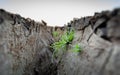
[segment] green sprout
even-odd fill
[[[74,36],[74,30],[71,29],[70,31],[67,31],[63,34],[58,42],[55,42],[50,46],[54,49],[53,56],[57,56],[57,55],[60,49],[61,50],[66,50],[66,48],[67,44],[68,44],[73,40]]]
[[[77,44],[73,47],[72,51],[76,53],[78,53],[82,51],[82,48]]]
[[[56,37],[60,34],[56,31],[52,31],[54,32],[52,33],[54,37]]]

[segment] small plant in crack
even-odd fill
[[[60,34],[56,31],[53,31],[52,33],[53,37],[56,37]]]
[[[82,52],[82,47],[81,49],[80,45],[77,44],[73,46],[72,51],[73,52],[78,53]]]
[[[57,57],[59,51],[61,50],[65,51],[66,50],[66,46],[71,42],[72,42],[72,41],[74,38],[74,30],[73,29],[69,29],[71,30],[67,31],[61,36],[59,41],[53,43],[51,46],[54,50],[53,55],[55,57]]]

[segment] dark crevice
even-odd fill
[[[2,24],[4,20],[2,19],[4,18],[0,17],[0,24]]]

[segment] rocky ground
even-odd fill
[[[99,13],[95,13],[94,16],[83,17],[79,19],[80,18],[75,18],[65,26],[61,27],[53,27],[47,26],[47,23],[43,21],[39,22],[35,22],[35,21],[28,18],[24,18],[17,14],[13,14],[6,11],[2,9],[0,9],[0,75],[120,75],[120,9],[118,8],[111,11],[104,11]],[[72,42],[68,44],[67,49],[61,57],[61,58],[60,62],[57,62],[58,59],[53,58],[53,52],[54,50],[49,46],[53,43],[57,41],[60,37],[55,38],[54,36],[53,38],[52,32],[57,31],[59,32],[59,35],[62,35],[64,31],[68,28],[72,28],[76,31],[75,32],[74,38]],[[79,44],[82,48],[82,52],[78,53],[71,52],[71,47],[75,45],[75,44]]]

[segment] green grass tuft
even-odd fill
[[[70,31],[66,31],[61,37],[59,41],[55,42],[51,46],[54,49],[53,56],[55,56],[56,58],[57,54],[58,54],[59,50],[63,50],[63,51],[66,50],[66,46],[67,46],[67,44],[69,44],[74,39],[74,30],[72,29]],[[55,32],[54,32],[55,33]],[[55,35],[56,35],[56,34]]]
[[[56,31],[52,31],[54,32],[52,33],[53,37],[56,37],[60,34]]]
[[[77,44],[73,47],[72,52],[78,53],[82,51],[82,48]]]

